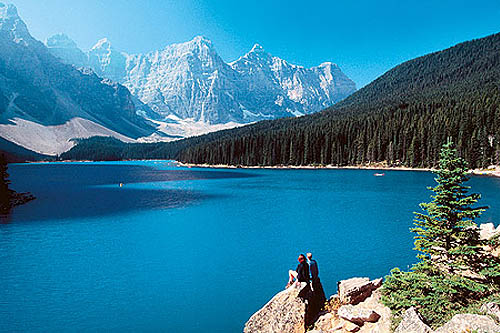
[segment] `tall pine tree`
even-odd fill
[[[404,272],[395,267],[384,283],[382,301],[398,315],[408,308],[414,305],[431,325],[438,326],[455,314],[475,304],[479,304],[492,294],[499,292],[500,261],[485,249],[488,241],[480,239],[475,220],[487,207],[474,207],[480,198],[480,194],[468,194],[470,187],[463,185],[469,178],[467,174],[467,164],[459,155],[450,140],[442,147],[438,168],[435,172],[437,185],[429,189],[434,192],[431,202],[421,204],[424,213],[415,213],[415,227],[410,230],[415,233],[415,249],[419,252],[417,256],[419,260],[409,272]]]
[[[435,171],[437,186],[428,189],[434,192],[433,199],[430,203],[424,203],[420,205],[426,214],[416,213],[415,223],[416,227],[411,230],[418,235],[415,238],[415,249],[420,252],[418,256],[424,263],[439,267],[450,273],[460,273],[460,271],[470,271],[471,267],[475,267],[481,262],[480,255],[485,242],[480,240],[474,220],[488,207],[474,207],[480,198],[479,194],[468,194],[470,187],[462,184],[470,179],[467,174],[467,163],[458,154],[452,143],[449,139],[441,151],[438,169]]]

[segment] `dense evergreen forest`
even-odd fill
[[[184,162],[218,164],[247,165],[354,165],[379,162],[385,162],[389,165],[402,165],[414,167],[429,167],[437,165],[441,145],[449,137],[453,138],[461,155],[467,160],[471,168],[484,167],[500,162],[500,33],[483,38],[463,43],[448,49],[408,61],[392,69],[362,89],[327,110],[308,116],[267,121],[243,127],[170,143],[142,144],[126,144],[110,139],[96,138],[82,141],[74,148],[60,157],[67,159],[173,158]]]

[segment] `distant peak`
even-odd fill
[[[111,42],[107,39],[109,38],[102,38],[91,48],[94,49],[110,49],[111,47]]]
[[[6,4],[2,2],[0,2],[0,19],[15,18],[19,18],[16,6],[15,6],[12,4]]]
[[[257,42],[252,48],[250,52],[265,52],[264,48],[259,44]]]
[[[191,43],[195,43],[197,44],[211,46],[212,44],[211,40],[203,36],[195,36],[191,41]]]
[[[28,30],[26,25],[20,17],[19,17],[17,9],[14,5],[10,4],[6,4],[0,1],[0,30],[7,31],[14,41],[18,42],[22,41],[27,42],[33,40]]]
[[[322,68],[329,67],[338,67],[335,63],[329,62],[325,62],[321,63],[318,67]]]
[[[69,37],[65,34],[63,33],[59,33],[54,35],[53,35],[47,39],[46,43],[47,47],[52,48],[77,48],[77,44]]]

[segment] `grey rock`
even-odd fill
[[[340,281],[338,285],[338,292],[340,299],[343,304],[357,304],[363,301],[367,298],[371,296],[372,292],[376,289],[382,285],[382,279],[379,279],[371,281],[367,278],[360,278],[358,277]]]
[[[244,333],[271,333],[278,332],[301,333],[305,332],[306,301],[298,295],[305,287],[299,288],[293,286],[275,295],[266,305],[249,318],[244,328]]]
[[[495,227],[493,223],[485,223],[479,225],[479,229],[480,239],[486,240],[490,239],[500,233],[500,226],[496,228]]]
[[[431,333],[432,329],[422,321],[422,319],[414,307],[410,307],[412,308],[407,309],[403,315],[401,323],[398,326],[395,331],[395,333]]]
[[[344,330],[348,332],[356,332],[360,331],[360,326],[354,323],[350,322],[346,322],[344,326],[343,327]]]
[[[347,320],[358,325],[358,326],[362,326],[366,322],[370,322],[372,323],[377,321],[381,317],[378,313],[371,309],[367,309],[358,307],[348,304],[349,305],[344,305],[340,307],[337,313],[340,318]]]
[[[497,325],[493,319],[487,316],[474,314],[457,314],[447,323],[435,331],[437,333],[453,333],[470,332],[475,331],[478,333],[500,333],[500,325]]]

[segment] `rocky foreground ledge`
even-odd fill
[[[304,287],[291,287],[278,293],[263,307],[252,316],[245,325],[243,333],[304,333],[308,328],[310,333],[380,333],[391,332],[395,329],[391,326],[391,310],[380,302],[382,279],[371,280],[367,278],[352,278],[338,282],[338,293],[330,297],[324,311],[317,314],[308,313],[311,300],[304,291]],[[482,314],[457,314],[447,323],[435,331],[425,324],[415,307],[410,308],[402,315],[402,320],[393,332],[398,333],[473,333],[500,333],[500,305],[495,303],[486,303],[481,308]],[[495,229],[492,223],[480,225],[481,237],[487,239],[500,234],[500,227]],[[306,328],[306,322],[311,315],[315,317],[313,323]]]
[[[339,282],[339,293],[330,297],[329,304],[333,306],[327,311],[320,313],[309,333],[351,333],[355,332],[364,333],[380,333],[391,332],[391,310],[380,302],[382,279],[373,280],[357,277]],[[306,323],[308,300],[300,296],[302,288],[292,287],[277,294],[262,308],[249,319],[244,328],[244,333],[301,333],[306,332]],[[483,306],[484,315],[472,314],[457,314],[447,323],[435,331],[423,322],[416,309],[412,307],[406,311],[401,322],[395,330],[394,333],[453,333],[472,332],[483,333],[500,333],[500,305],[493,303],[488,303]]]

